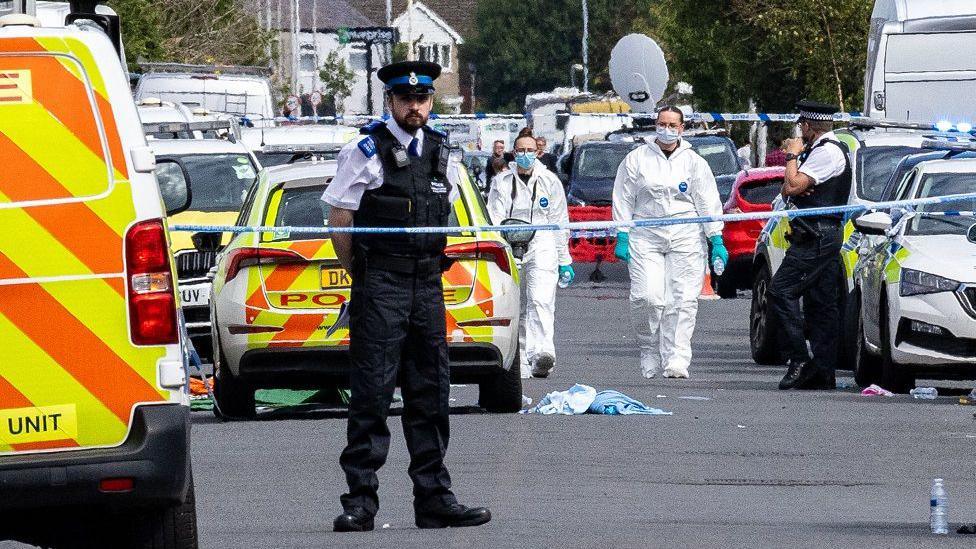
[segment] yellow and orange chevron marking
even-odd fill
[[[4,358],[0,363],[0,452],[117,445],[125,439],[134,404],[167,401],[170,394],[157,388],[156,362],[166,354],[163,347],[134,347],[129,341],[123,258],[123,234],[136,215],[118,130],[99,68],[82,42],[71,39],[16,39],[0,39],[0,92],[0,98],[12,96],[9,80],[20,79],[17,100],[0,101],[0,204],[14,205],[0,209],[0,337],[4,345]],[[18,203],[50,201],[18,208]]]

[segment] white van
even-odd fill
[[[976,94],[976,8],[974,0],[876,0],[871,22],[865,82],[865,114],[869,117],[932,123],[941,122],[971,124],[976,114],[976,106],[972,99]]]
[[[270,82],[262,73],[263,68],[235,67],[212,67],[170,64],[142,64],[148,71],[140,77],[134,96],[137,102],[149,97],[183,104],[191,108],[202,108],[212,111],[247,116],[255,120],[269,120],[274,118],[275,112]]]

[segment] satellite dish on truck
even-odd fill
[[[663,97],[669,78],[669,74],[663,52],[654,40],[643,34],[630,34],[621,39],[612,50],[609,67],[611,80],[615,91],[635,112],[647,113],[654,112],[658,101]]]

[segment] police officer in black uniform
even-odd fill
[[[791,245],[768,290],[769,308],[780,323],[784,339],[788,370],[779,385],[780,389],[834,390],[839,320],[838,303],[841,279],[842,214],[796,217],[789,222],[791,229],[787,237]],[[838,111],[837,107],[810,101],[802,101],[796,104],[801,116],[797,122],[803,138],[786,140],[786,171],[782,194],[794,207],[802,209],[845,205],[848,201],[852,180],[852,172],[847,148],[833,132],[833,115]],[[805,328],[808,328],[812,358],[808,351]]]
[[[347,445],[340,459],[350,490],[340,498],[345,512],[334,520],[335,531],[372,531],[378,506],[378,469],[385,463],[389,446],[388,413],[396,384],[401,386],[404,400],[403,429],[410,456],[409,474],[413,482],[416,525],[421,528],[476,526],[490,521],[489,509],[460,506],[451,490],[451,478],[443,462],[449,439],[449,403],[450,383],[442,273],[449,265],[444,256],[445,234],[335,234],[332,238],[340,263],[353,275],[349,306],[350,328],[351,390]],[[451,204],[457,197],[456,168],[443,134],[426,125],[432,105],[433,84],[442,68],[430,62],[399,62],[381,68],[377,75],[385,83],[391,119],[364,127],[362,138],[344,147],[338,158],[337,174],[322,197],[330,205],[329,226],[400,227],[448,226]]]

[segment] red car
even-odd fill
[[[722,276],[716,279],[717,291],[721,298],[735,298],[738,289],[747,289],[751,287],[751,268],[757,240],[765,224],[761,219],[752,221],[726,222],[723,232],[723,239],[729,253],[729,262]],[[772,203],[779,194],[786,170],[782,167],[752,169],[740,172],[734,184],[728,200],[723,207],[726,214],[763,212],[772,211]]]

